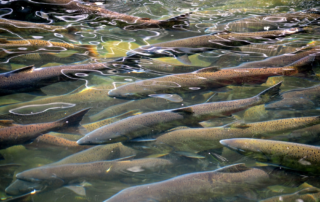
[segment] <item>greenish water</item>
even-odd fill
[[[319,64],[320,2],[308,0],[226,0],[197,0],[193,1],[153,0],[112,0],[99,3],[102,8],[139,17],[162,20],[189,13],[188,21],[181,26],[129,30],[93,14],[44,1],[0,1],[0,18],[67,27],[77,27],[77,31],[69,33],[54,31],[32,32],[34,28],[32,24],[20,30],[11,30],[5,25],[11,22],[0,23],[0,79],[10,78],[14,70],[31,65],[43,69],[53,66],[63,66],[58,81],[56,77],[43,81],[34,81],[42,87],[29,89],[30,82],[6,94],[7,87],[0,82],[0,154],[4,157],[0,162],[0,196],[3,201],[37,190],[27,201],[103,201],[113,196],[126,188],[167,180],[180,175],[206,171],[213,171],[222,167],[244,162],[248,167],[268,168],[269,174],[281,167],[281,177],[276,176],[274,181],[253,181],[250,176],[237,188],[231,177],[218,184],[211,180],[209,187],[218,189],[220,193],[209,192],[197,193],[200,184],[192,183],[180,199],[153,198],[153,194],[145,193],[148,201],[257,201],[286,194],[291,194],[308,187],[315,187],[315,191],[306,192],[310,194],[319,193],[318,173],[283,163],[277,163],[277,155],[264,153],[268,161],[261,163],[258,155],[247,154],[242,155],[219,144],[219,140],[200,140],[196,138],[199,134],[191,128],[229,127],[244,130],[251,129],[246,124],[290,118],[319,116]],[[147,126],[148,119],[138,123],[132,122],[130,118],[148,113],[174,109],[207,103],[224,102],[252,97],[282,81],[281,96],[266,103],[259,103],[241,110],[229,110],[227,114],[205,109],[207,117],[195,118],[197,111],[177,111],[185,122],[175,120]],[[270,67],[284,67],[281,73],[262,77],[253,76],[251,82],[245,77],[231,77],[213,85],[217,77],[205,85],[197,85],[197,79],[181,75],[192,83],[184,86],[180,80],[174,78],[175,74],[193,72],[202,68],[214,66],[218,68],[210,71],[215,73],[253,61],[263,61],[278,56],[296,57],[285,64],[286,59],[281,58],[272,62]],[[298,127],[298,123],[287,122],[279,124],[293,127],[273,134],[269,129],[277,129],[278,125],[264,125],[258,126],[262,131],[241,137],[279,140],[319,146],[319,123],[315,122]],[[93,145],[78,145],[76,141],[92,131],[125,119],[129,121],[111,133],[116,135],[121,133],[125,127],[139,127],[148,132],[142,133],[144,141]],[[274,30],[285,30],[291,28],[304,28],[304,31],[286,36],[268,37],[235,37],[211,42],[218,45],[212,49],[208,42],[199,46],[197,39],[190,39],[189,45],[175,49],[177,45],[168,49],[162,47],[153,52],[146,52],[136,49],[154,44],[210,34],[220,36],[236,33],[249,33]],[[80,168],[76,167],[72,172],[66,168],[62,177],[54,171],[47,173],[49,180],[35,181],[22,180],[18,186],[13,187],[17,174],[27,170],[56,163],[60,164],[83,163],[110,160],[129,161],[123,167],[114,165],[115,161],[102,168],[93,166],[77,176]],[[81,126],[67,128],[69,119],[61,122],[67,124],[56,127],[50,126],[21,142],[16,139],[33,129],[22,127],[28,124],[51,123],[88,108],[81,121]],[[172,75],[174,79],[137,85],[122,96],[107,94],[124,85]],[[161,139],[172,128],[182,126],[190,127],[178,130],[190,130],[194,138],[170,135],[177,142],[170,144]],[[27,41],[15,46],[6,46],[9,41],[34,39],[68,43],[69,47],[51,44],[29,46]],[[306,156],[292,160],[316,169],[320,160],[313,150]],[[68,65],[95,64],[100,62],[105,64],[104,68],[97,69],[89,68],[70,70]],[[8,128],[17,127],[17,123],[22,126],[9,133],[13,143],[5,142]],[[147,90],[150,86],[168,86],[165,91]],[[153,163],[154,158],[169,161],[170,165]],[[183,64],[181,59],[187,53],[191,64]],[[290,177],[291,172],[296,172],[306,180]],[[285,102],[273,108],[270,103],[281,100]],[[253,67],[267,69],[270,65],[254,64]],[[288,75],[297,67],[303,69],[298,74]],[[235,134],[226,132],[222,139],[227,139]],[[307,93],[295,94],[291,90],[301,90]],[[312,161],[305,163],[303,159],[311,156]],[[312,50],[305,57],[298,55]],[[307,57],[302,63],[292,63]],[[36,76],[37,69],[28,73]],[[137,159],[146,162],[134,164]],[[239,191],[229,192],[228,187]],[[245,23],[232,24],[238,20]],[[316,194],[313,201],[320,200]],[[79,48],[69,48],[74,44]],[[134,194],[130,200],[136,201]],[[27,77],[21,76],[21,82]],[[303,200],[296,196],[294,200]],[[315,89],[308,91],[309,86]],[[143,92],[138,94],[134,89]],[[166,196],[165,190],[161,195]],[[213,131],[210,135],[218,133]]]

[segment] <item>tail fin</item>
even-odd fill
[[[269,101],[274,101],[280,97],[279,91],[280,93],[280,87],[282,83],[282,81],[273,86],[263,91],[256,96],[259,97],[263,102],[264,103],[271,102]]]
[[[96,45],[78,45],[78,46],[83,48],[87,50],[89,52],[89,56],[96,57],[99,55],[97,51],[97,49]]]
[[[312,64],[315,60],[316,55],[309,55],[295,62],[288,66],[291,66],[295,68],[298,72],[304,75],[311,76],[309,75],[314,75],[314,70],[313,72]]]
[[[184,25],[189,26],[189,18],[191,13],[192,15],[192,12],[184,14],[183,14],[169,19],[160,21],[160,24],[158,24],[162,27],[169,28],[174,28],[174,25]]]
[[[56,132],[75,133],[79,134],[81,129],[80,122],[85,114],[92,108],[86,108],[88,109],[84,109],[69,116],[59,120],[57,122],[61,123],[62,126],[57,130],[55,130]]]

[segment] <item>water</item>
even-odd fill
[[[30,82],[8,93],[1,88],[0,107],[0,128],[16,127],[16,124],[37,124],[57,121],[84,109],[91,108],[82,119],[80,128],[54,127],[42,130],[35,136],[6,148],[4,143],[0,152],[4,159],[0,163],[0,180],[0,196],[2,201],[37,190],[31,197],[33,201],[104,201],[125,188],[166,180],[184,174],[213,170],[237,163],[244,163],[249,167],[255,166],[264,168],[268,165],[260,163],[249,155],[241,155],[211,140],[178,139],[174,146],[166,143],[155,142],[155,138],[174,126],[171,122],[157,126],[146,125],[144,129],[148,131],[143,142],[132,142],[108,144],[95,147],[84,145],[79,146],[76,141],[93,130],[114,122],[146,113],[191,106],[198,104],[249,98],[282,81],[281,92],[286,102],[282,107],[265,107],[263,103],[232,114],[219,114],[214,118],[189,121],[175,126],[187,126],[178,130],[187,130],[191,128],[224,126],[236,121],[242,130],[248,130],[246,124],[257,122],[296,117],[319,116],[318,102],[319,92],[316,88],[303,94],[295,95],[284,95],[288,91],[316,86],[320,84],[318,78],[319,68],[317,50],[307,55],[315,60],[312,64],[314,74],[304,73],[292,76],[272,75],[267,79],[258,81],[255,76],[252,83],[243,78],[234,83],[222,81],[213,88],[213,84],[197,86],[197,79],[207,79],[181,76],[192,83],[184,87],[177,76],[168,81],[158,80],[132,88],[121,99],[119,95],[108,96],[110,90],[120,89],[124,85],[149,79],[196,71],[202,68],[213,66],[224,69],[255,61],[262,61],[275,56],[292,55],[307,51],[319,45],[319,20],[311,23],[312,19],[297,19],[296,12],[312,9],[319,11],[320,2],[309,0],[272,0],[246,1],[230,0],[226,1],[214,0],[181,1],[163,0],[115,0],[96,2],[99,6],[118,12],[146,18],[164,20],[190,12],[189,26],[178,26],[174,29],[166,29],[160,28],[128,30],[115,26],[116,22],[111,22],[98,17],[46,1],[1,1],[0,10],[1,18],[66,27],[77,27],[75,32],[48,31],[50,26],[34,33],[33,25],[24,26],[19,30],[9,30],[5,23],[0,24],[0,71],[3,73],[31,65],[40,68],[55,66],[104,63],[103,68],[70,70],[66,67],[61,68],[59,79],[35,81],[41,88],[23,90],[30,85]],[[307,176],[309,181],[288,177],[295,168],[289,166],[284,177],[275,182],[248,182],[244,182],[241,192],[229,193],[221,190],[219,194],[192,194],[196,187],[180,197],[182,201],[257,201],[275,196],[293,193],[309,186],[319,187],[317,180],[317,174],[303,171],[299,175]],[[308,31],[284,37],[269,38],[249,37],[230,43],[224,42],[213,42],[220,46],[212,49],[195,49],[200,47],[190,46],[185,48],[164,50],[160,48],[157,52],[141,52],[148,56],[141,58],[139,54],[133,57],[125,57],[128,53],[136,54],[139,47],[212,33],[229,34],[227,30],[233,33],[250,33],[260,31],[287,29],[296,27],[309,27]],[[50,179],[34,186],[25,181],[6,193],[5,189],[16,180],[17,173],[49,164],[81,163],[126,158],[136,160],[146,160],[146,164],[134,164],[130,166],[116,167],[113,162],[102,170],[95,168],[89,169],[84,173],[102,171],[90,176],[80,176],[69,179],[59,179],[59,173],[50,173]],[[275,135],[258,133],[248,137],[297,142],[317,146],[319,142],[317,125],[312,128],[306,128],[311,125],[281,132]],[[15,46],[3,46],[9,40],[39,39],[51,42],[41,45],[28,46],[29,42],[25,41]],[[171,162],[171,165],[155,166],[147,161],[156,157]],[[187,53],[191,64],[184,64],[176,58]],[[148,91],[142,93],[151,86],[165,87],[164,91]],[[215,184],[211,181],[213,187],[226,186],[232,190],[233,184]],[[280,66],[284,60],[278,60],[267,65],[275,67]],[[189,120],[190,111],[181,115],[184,120]],[[247,22],[233,26],[233,22],[241,19]],[[70,46],[56,45],[52,42],[63,42]],[[26,133],[19,128],[17,135]],[[293,69],[290,65],[283,73]],[[149,199],[153,201],[167,201],[169,200]],[[282,165],[282,170],[287,169],[288,165]],[[250,69],[234,71],[250,72]],[[183,198],[187,193],[192,195],[188,198]],[[139,90],[140,94],[134,93],[134,89]],[[307,62],[307,70],[312,66]],[[91,125],[89,124],[101,120],[105,120]],[[276,173],[277,166],[271,169]],[[126,61],[116,60],[123,57]],[[278,126],[260,126],[273,128]],[[299,59],[281,66],[286,66]],[[36,69],[30,74],[37,74]],[[75,43],[78,47],[70,47]],[[134,122],[129,121],[125,126]],[[119,132],[124,128],[118,127]],[[67,185],[73,185],[72,189]]]

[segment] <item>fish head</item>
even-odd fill
[[[10,195],[20,195],[24,194],[29,193],[35,190],[41,190],[41,191],[45,189],[47,187],[42,184],[39,183],[26,181],[17,179],[12,183],[5,189],[5,192]]]

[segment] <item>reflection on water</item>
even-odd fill
[[[319,136],[319,64],[320,2],[311,0],[262,0],[256,1],[214,0],[84,0],[42,0],[22,1],[0,1],[0,190],[0,201],[159,201],[318,201],[320,197],[319,170],[320,163]]]

